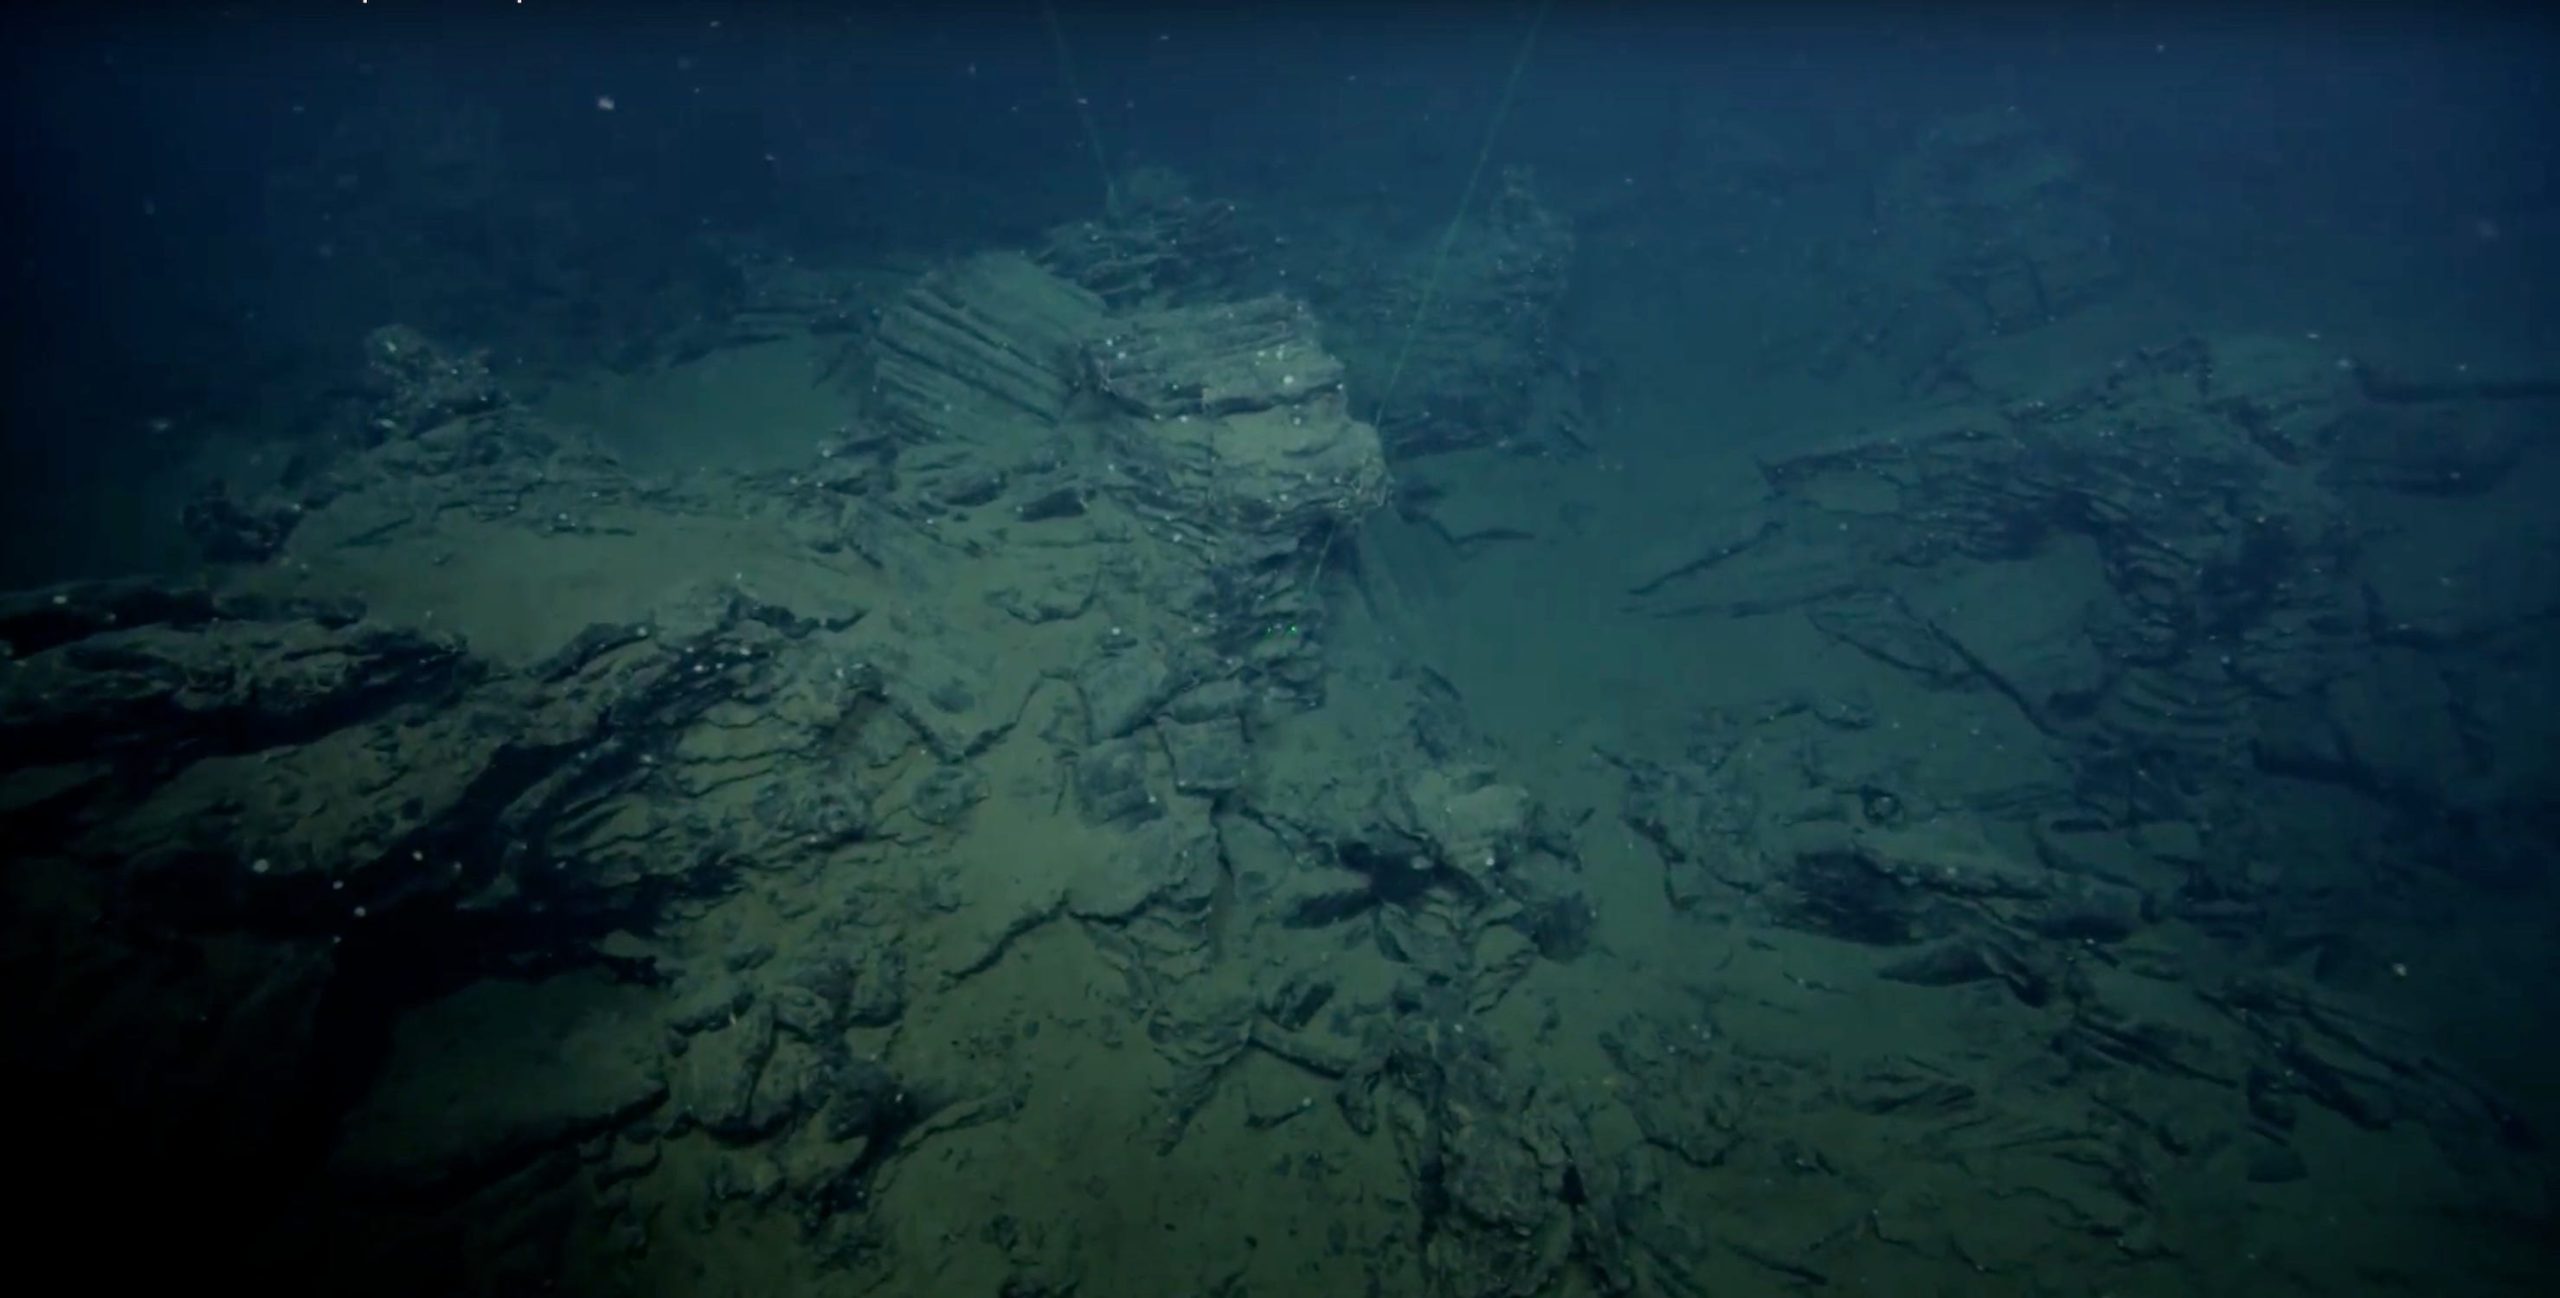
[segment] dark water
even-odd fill
[[[2543,1292],[2553,1269],[2555,843],[2560,845],[2560,215],[2554,25],[2516,6],[1296,5],[1253,10],[1034,3],[922,6],[280,5],[22,8],[7,19],[9,402],[0,447],[0,838],[8,842],[6,1029],[34,1227],[110,1238],[100,1276],[166,1266],[334,1293],[2489,1294]]]

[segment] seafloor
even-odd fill
[[[53,584],[0,601],[10,1034],[34,1168],[222,1269],[317,1275],[332,1292],[1082,1294],[2524,1294],[2549,1264],[2552,778],[2560,377],[2548,354],[2264,291],[2119,260],[2105,195],[2015,119],[1964,119],[1913,143],[1889,236],[1821,263],[1751,257],[1734,231],[1666,230],[1510,173],[1450,253],[1138,178],[1113,217],[941,258],[734,256],[744,293],[706,334],[632,364],[547,369],[398,324],[351,339],[325,438],[231,439],[183,466],[196,559],[162,574]]]

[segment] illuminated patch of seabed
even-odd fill
[[[539,661],[594,623],[629,623],[699,590],[735,584],[788,606],[827,609],[844,607],[850,567],[812,554],[757,521],[685,516],[617,505],[600,508],[583,520],[598,531],[550,535],[511,520],[487,521],[446,514],[380,547],[330,544],[333,521],[325,510],[304,525],[305,564],[260,570],[248,579],[297,595],[358,595],[378,622],[459,634],[478,652],[508,665]]]
[[[822,376],[833,351],[822,339],[790,338],[713,352],[683,364],[630,374],[603,372],[552,387],[540,399],[536,411],[545,419],[586,433],[638,475],[680,475],[710,469],[749,472],[802,467],[846,419],[849,399]]]

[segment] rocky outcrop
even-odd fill
[[[1556,336],[1557,318],[1572,272],[1574,238],[1570,222],[1542,200],[1526,168],[1509,168],[1492,183],[1482,216],[1472,212],[1445,238],[1408,250],[1389,273],[1342,280],[1338,267],[1314,276],[1322,286],[1310,296],[1335,329],[1350,363],[1349,385],[1361,408],[1377,425],[1393,460],[1470,448],[1537,447],[1557,451],[1556,440],[1570,441],[1578,392]],[[1364,248],[1345,255],[1353,265],[1376,261],[1376,252]]]
[[[1387,473],[1376,431],[1350,414],[1341,384],[1342,367],[1319,343],[1305,308],[1284,298],[1262,298],[1215,307],[1181,308],[1126,317],[1086,345],[1083,354],[1095,390],[1120,408],[1100,432],[1115,469],[1108,487],[1150,523],[1174,561],[1157,581],[1162,594],[1205,629],[1215,650],[1280,674],[1295,659],[1302,685],[1307,664],[1298,652],[1320,612],[1311,597],[1333,545],[1386,498]]]
[[[872,414],[895,438],[919,442],[954,437],[976,442],[1002,442],[1014,428],[1035,435],[1054,427],[1064,415],[1076,378],[1070,362],[1075,348],[1102,323],[1105,307],[1101,299],[1045,271],[1024,256],[1002,253],[981,255],[921,279],[885,317],[877,334],[878,351],[872,381]]]
[[[1161,308],[1235,301],[1255,294],[1258,279],[1252,236],[1234,201],[1196,197],[1178,175],[1161,169],[1140,168],[1122,179],[1116,208],[1101,218],[1071,223],[1050,232],[1036,255],[1043,266],[1095,293],[1116,310]]]
[[[1971,330],[1982,333],[2014,332],[2051,323],[2098,301],[2120,278],[2104,203],[2078,161],[2015,111],[1984,111],[1934,122],[1888,174],[1878,195],[1878,219],[1905,262],[1969,308]]]
[[[453,421],[499,408],[508,400],[491,372],[485,352],[457,352],[436,344],[417,330],[403,325],[389,325],[372,331],[363,342],[369,393],[376,407],[370,426],[382,441],[407,437]]]

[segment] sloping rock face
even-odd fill
[[[1763,533],[1638,589],[1640,600],[1670,612],[1699,589],[1719,589],[1722,608],[1804,603],[1817,626],[1859,652],[1945,686],[1987,685],[2013,702],[2038,729],[2069,743],[2088,783],[2173,811],[2214,795],[2217,771],[2323,772],[2368,788],[2412,787],[2355,752],[2380,753],[2426,742],[2415,716],[2396,721],[2358,703],[2374,641],[2427,638],[2416,598],[2397,595],[2408,615],[2376,624],[2377,601],[2411,590],[2394,550],[2357,524],[2357,494],[2375,488],[2378,462],[2398,463],[2383,491],[2430,497],[2495,491],[2508,457],[2495,434],[2422,446],[2383,435],[2402,405],[2372,397],[2356,375],[2313,347],[2252,338],[2193,339],[2128,356],[2100,379],[1775,460],[1766,472],[1794,517],[1768,522],[1798,542],[1773,548]],[[1990,578],[1921,603],[1871,575],[1883,571],[1956,573],[2066,554],[2082,545],[2110,599],[2028,631]],[[2465,616],[2512,628],[2552,602],[2549,581],[2495,582],[2508,605],[2471,603]],[[2457,770],[2469,763],[2436,745]],[[1772,551],[1794,549],[1782,569]]]
[[[1880,187],[1878,220],[1908,268],[1963,304],[1974,333],[2013,333],[2060,321],[2104,299],[2123,278],[2113,251],[2113,229],[2099,190],[2076,158],[2015,111],[1988,111],[1933,122],[1892,169]]]
[[[1802,334],[1777,344],[1816,378],[1890,384],[1922,399],[1960,399],[2009,386],[1974,384],[1970,364],[2023,338],[2051,338],[2081,324],[2104,328],[2111,309],[2125,301],[2129,275],[2116,249],[2115,197],[2071,148],[2022,111],[2006,108],[1933,119],[1916,131],[1875,179],[1854,233],[1831,244],[1793,271],[1804,288],[1836,306],[1804,322]]]
[[[348,1116],[334,1155],[333,1174],[367,1192],[412,1197],[445,1193],[512,1173],[541,1156],[569,1151],[589,1137],[609,1133],[666,1098],[663,1063],[646,1028],[655,1026],[655,1007],[646,993],[593,978],[572,977],[538,984],[486,983],[407,1015],[395,1031],[383,1085],[370,1092]]]
[[[1346,527],[1386,501],[1388,476],[1377,432],[1348,412],[1340,364],[1321,347],[1306,309],[1284,298],[1260,298],[1225,306],[1178,308],[1132,316],[1086,346],[1083,355],[1096,391],[1119,409],[1102,431],[1114,466],[1113,487],[1191,564],[1168,584],[1187,612],[1222,632],[1209,642],[1220,653],[1282,662],[1320,610],[1305,598]]]
[[[1181,176],[1160,168],[1139,168],[1123,180],[1117,210],[1101,218],[1072,223],[1052,231],[1036,255],[1042,266],[1096,293],[1115,310],[1150,309],[1241,300],[1266,290],[1274,277],[1261,266],[1256,243],[1269,246],[1271,234],[1251,228],[1252,220],[1232,201],[1195,196]]]
[[[318,1292],[686,1291],[752,1257],[777,1287],[930,1294],[1290,1292],[1695,1294],[1859,1285],[1902,1268],[1939,1291],[2095,1277],[2128,1292],[2262,1278],[2257,1227],[2318,1174],[2371,1210],[2529,1261],[2551,1201],[2531,1122],[2401,1029],[2375,990],[2415,981],[2323,874],[2289,883],[2278,865],[2326,851],[2399,889],[2417,860],[2510,888],[2531,880],[2554,743],[2529,670],[2554,611],[2540,389],[2385,379],[2279,340],[2188,338],[1976,401],[1765,463],[1766,504],[1698,522],[1696,548],[1628,578],[1624,613],[1762,635],[1856,670],[1530,752],[1475,732],[1458,685],[1397,643],[1416,623],[1360,533],[1390,489],[1385,438],[1348,401],[1362,367],[1296,296],[1231,291],[1230,212],[1170,201],[1076,243],[951,263],[882,298],[877,333],[848,344],[804,463],[652,483],[482,385],[482,371],[405,332],[362,449],[205,520],[220,566],[198,583],[97,583],[0,598],[0,965],[13,1076],[40,1089],[37,1166],[77,1211],[149,1188],[189,1207],[150,1226],[208,1264],[318,1263]],[[2386,1269],[2308,1216],[2289,1262],[2341,1292]]]
[[[872,382],[874,418],[892,435],[917,442],[952,436],[997,441],[1016,431],[1032,435],[1054,428],[1065,415],[1076,380],[1068,361],[1077,345],[1104,322],[1104,302],[1016,254],[986,254],[926,278],[907,293],[881,325]]]
[[[1570,223],[1541,200],[1529,170],[1505,168],[1480,218],[1471,214],[1449,238],[1415,252],[1400,272],[1346,285],[1318,300],[1345,323],[1354,389],[1380,426],[1392,456],[1399,460],[1446,451],[1542,442],[1569,415],[1556,407],[1573,404],[1556,333],[1558,315],[1571,280],[1574,238]]]
[[[2172,1162],[2221,1161],[2232,1184],[2279,1187],[2312,1178],[2320,1125],[2377,1134],[2361,1158],[2414,1131],[2485,1178],[2453,1192],[2550,1205],[2532,1124],[2479,1077],[2425,1062],[2433,1019],[2395,996],[2442,955],[2437,922],[2390,919],[2412,892],[2450,909],[2498,911],[2548,887],[2551,777],[2547,671],[2517,671],[2560,603],[2549,509],[2560,460],[2520,449],[2517,430],[2550,417],[2553,389],[2534,381],[2415,382],[2345,362],[2307,340],[2200,335],[2133,351],[2087,370],[1972,385],[1979,395],[1909,422],[1766,458],[1767,506],[1701,525],[1689,549],[1630,577],[1628,611],[1701,622],[1704,635],[1791,634],[1839,659],[1761,704],[1719,710],[1683,732],[1685,752],[1624,760],[1623,822],[1661,863],[1664,900],[1711,925],[1740,910],[1771,940],[1858,951],[1859,982],[1815,988],[1825,994],[1942,996],[1964,1024],[1996,1004],[2064,1071],[2125,1095]],[[1844,1108],[1890,1125],[1952,1132],[1986,1121],[2017,1093],[1883,1061],[1835,1071]],[[1754,1138],[1711,1104],[1638,1107],[1655,1146],[1696,1167],[1726,1168]],[[2159,1256],[2195,1256],[2166,1238],[2173,1199],[2085,1184],[2067,1191],[2071,1215]],[[1611,1048],[1629,1072],[1668,1076],[1694,1046],[1620,1032]],[[1994,1230],[1951,1222],[1942,1237],[1964,1257],[1987,1256]],[[1800,1281],[1824,1271],[1802,1253],[1761,1260]],[[2444,1170],[2429,1154],[2393,1173],[2412,1185]],[[2075,1089],[2048,1095],[2061,1107],[2113,1103]]]
[[[917,998],[946,1002],[939,1024],[1022,1024],[976,990],[1052,926],[1088,929],[1153,1005],[1177,1119],[1220,1099],[1259,1012],[1261,980],[1301,970],[1376,904],[1350,870],[1351,903],[1304,929],[1270,924],[1277,946],[1246,975],[1219,955],[1291,889],[1238,909],[1229,876],[1271,728],[1323,700],[1321,583],[1388,486],[1376,431],[1352,416],[1306,309],[1281,297],[1120,312],[1018,255],[989,255],[923,278],[885,312],[850,415],[803,470],[677,486],[641,481],[489,387],[487,370],[400,329],[365,342],[382,412],[372,443],[235,512],[288,523],[243,542],[208,512],[207,547],[232,562],[197,585],[126,581],[0,598],[0,826],[29,861],[11,968],[34,986],[205,969],[197,1030],[52,994],[26,1000],[12,1044],[62,1062],[46,1081],[68,1095],[108,1072],[135,1142],[178,1150],[291,1149],[253,1196],[277,1211],[264,1229],[222,1218],[235,1250],[281,1265],[320,1238],[350,1242],[324,1265],[414,1276],[417,1289],[547,1275],[645,1243],[673,1183],[656,1172],[670,1150],[713,1170],[709,1204],[794,1214],[818,1258],[878,1264],[889,1224],[865,1210],[884,1171],[918,1144],[1006,1122],[1034,1098],[1033,1076],[992,1075],[910,1041]]]

